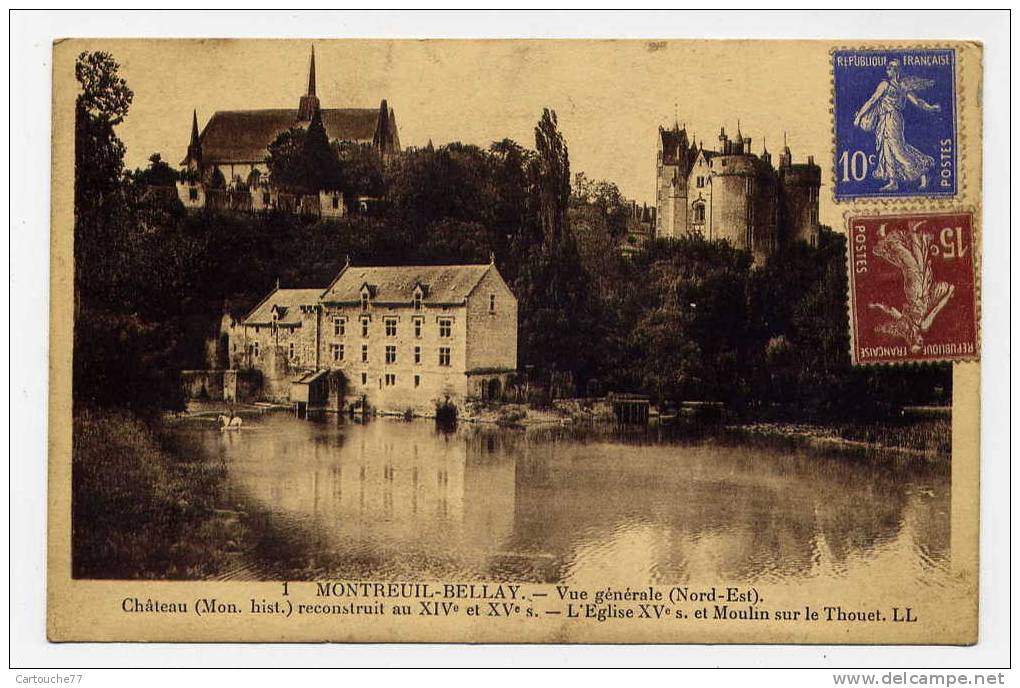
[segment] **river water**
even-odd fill
[[[561,582],[588,585],[680,584],[699,581],[800,586],[863,585],[875,580],[906,590],[950,586],[950,487],[947,469],[833,457],[822,454],[708,440],[668,441],[650,435],[579,439],[557,431],[530,431],[464,426],[452,434],[439,432],[432,422],[379,419],[362,424],[333,417],[308,422],[284,413],[252,418],[240,432],[189,424],[178,428],[179,451],[227,467],[224,506],[244,513],[255,543],[229,577],[263,579],[423,579]]]

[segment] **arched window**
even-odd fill
[[[693,206],[693,217],[692,222],[698,224],[703,224],[705,221],[705,206],[704,202],[696,202]]]

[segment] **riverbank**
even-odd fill
[[[905,409],[898,415],[883,421],[835,422],[815,423],[748,419],[736,423],[693,413],[692,409],[664,416],[653,414],[652,424],[700,435],[724,434],[728,436],[841,453],[881,453],[936,460],[948,459],[951,453],[951,410],[947,407]],[[465,404],[458,417],[457,422],[522,430],[561,427],[611,431],[618,426],[612,413],[589,400],[563,399],[541,408],[523,404],[472,401]],[[223,402],[190,401],[186,412],[175,417],[218,422],[219,415],[227,413],[253,419],[266,412],[292,410],[287,406],[276,404],[227,404]],[[407,417],[402,413],[378,412],[379,417]],[[433,419],[435,415],[416,415],[417,418]]]
[[[161,427],[146,423],[126,411],[83,409],[74,416],[72,479],[72,568],[74,577],[89,578],[195,579],[211,577],[234,564],[245,547],[246,526],[238,513],[219,507],[227,468],[190,456],[178,456],[169,449]]]
[[[913,458],[931,462],[948,462],[951,458],[951,419],[947,416],[933,414],[925,416],[907,416],[884,423],[872,422],[818,424],[785,422],[755,422],[724,425],[725,434],[733,437],[806,448],[844,455],[878,454],[898,458]]]

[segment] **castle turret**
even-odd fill
[[[656,192],[657,222],[656,235],[662,237],[677,237],[687,231],[687,181],[692,160],[692,151],[685,128],[681,128],[677,121],[671,129],[659,128],[659,136],[657,160],[657,187]]]
[[[300,98],[297,117],[298,121],[311,121],[314,113],[320,109],[320,104],[316,94],[315,63],[314,46],[312,46],[311,52],[307,93]]]
[[[819,226],[818,216],[821,175],[820,167],[816,165],[812,156],[808,156],[806,163],[794,165],[789,147],[784,147],[778,174],[782,189],[783,201],[781,211],[782,220],[781,224],[785,229],[784,241],[804,241],[812,245],[817,245]]]

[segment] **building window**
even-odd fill
[[[338,209],[339,205],[339,200],[338,196],[334,195],[332,198],[332,208],[334,209]]]
[[[385,386],[394,386],[396,383],[396,378],[395,374],[385,374]]]
[[[422,351],[420,346],[414,346],[414,363],[417,365],[421,363],[421,357]]]
[[[295,346],[293,342],[290,342],[288,348],[288,355],[289,359],[293,360],[295,357]]]
[[[370,318],[362,318],[361,323],[361,337],[369,337],[369,328]]]
[[[344,345],[340,344],[332,344],[331,347],[332,357],[333,361],[340,361],[344,360]]]
[[[414,318],[414,335],[416,339],[420,339],[422,335],[422,326],[423,322],[422,318]]]
[[[705,180],[704,176],[698,176],[696,179],[696,184],[697,188],[704,188],[705,184]]]
[[[415,311],[420,311],[422,307],[422,296],[420,293],[416,292],[413,297],[413,306]]]
[[[451,364],[451,351],[450,347],[439,347],[439,365],[445,367],[449,367]]]
[[[489,313],[495,313],[496,296],[494,294],[490,294],[489,299]]]
[[[335,317],[333,321],[334,329],[334,336],[345,336],[345,329],[346,319],[342,317]]]
[[[251,353],[254,358],[259,358],[260,353],[259,342],[252,342],[251,349]]]
[[[414,387],[416,387],[416,388],[420,386],[420,375],[414,375]]]
[[[442,338],[448,338],[452,336],[452,319],[442,318],[439,321],[439,336]]]
[[[361,294],[361,308],[364,312],[364,310],[368,310],[369,300],[369,295],[367,291]]]
[[[198,192],[196,188],[189,188],[189,200],[192,201],[197,201],[198,199]]]
[[[271,202],[271,197],[269,193],[265,191],[262,195],[262,200],[264,205],[268,206]]]
[[[701,224],[705,222],[705,207],[704,203],[696,203],[693,207],[693,222],[696,223]]]
[[[260,326],[256,325],[254,329],[256,334],[258,334],[260,331]]]
[[[396,361],[396,346],[385,346],[385,360],[386,364],[394,364]]]
[[[367,385],[367,373],[362,373],[361,376],[361,383],[363,386]]]
[[[361,358],[362,362],[368,362],[368,345],[362,345],[361,350]]]
[[[397,318],[388,318],[384,320],[385,330],[385,337],[397,337]]]

